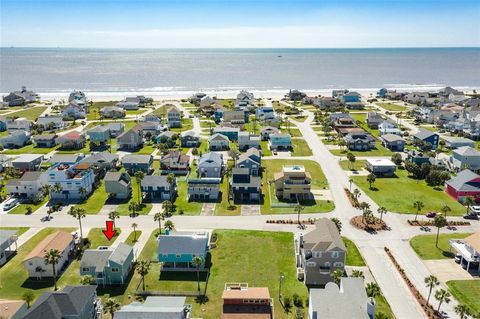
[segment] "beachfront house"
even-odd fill
[[[174,232],[163,235],[163,233],[157,237],[158,248],[157,251],[158,261],[161,263],[162,271],[188,271],[197,267],[192,265],[193,257],[201,257],[206,261],[209,248],[209,233],[205,232]],[[205,264],[200,267],[201,271],[205,270]]]
[[[87,131],[87,135],[89,136],[90,144],[91,145],[98,147],[104,147],[109,144],[110,140],[110,131],[108,127],[103,125],[99,125]]]
[[[7,103],[9,107],[16,106],[22,106],[26,104],[33,103],[39,101],[39,95],[33,91],[29,90],[27,90],[26,86],[22,86],[20,91],[14,91],[12,92],[8,95],[3,97],[3,101]]]
[[[476,232],[463,239],[450,239],[449,242],[450,246],[455,250],[456,254],[460,255],[460,264],[465,265],[466,270],[470,271],[472,265],[477,268],[477,270],[480,274],[480,232]]]
[[[53,277],[53,272],[52,265],[45,263],[44,258],[45,252],[54,249],[60,251],[60,257],[56,264],[56,270],[61,273],[63,266],[67,264],[75,246],[73,236],[69,232],[63,231],[57,231],[47,236],[34,248],[33,248],[23,260],[24,267],[28,273],[28,277],[31,277],[39,279],[44,278]]]
[[[464,137],[446,136],[442,136],[442,137],[445,141],[445,146],[451,149],[456,149],[462,147],[475,147],[475,142],[472,140]]]
[[[381,136],[387,134],[401,135],[402,133],[398,126],[396,122],[390,119],[386,119],[386,120],[379,124],[378,129],[378,135]]]
[[[369,112],[367,113],[366,122],[368,127],[372,129],[378,129],[379,125],[384,121],[384,119],[379,113],[375,112]]]
[[[80,264],[80,276],[84,276],[89,275],[93,277],[97,285],[118,285],[128,283],[127,279],[133,267],[134,257],[134,253],[132,247],[122,242],[115,247],[99,247],[96,249],[88,249],[84,251]]]
[[[62,111],[62,117],[65,119],[84,119],[86,116],[86,110],[85,106],[79,105],[78,103],[71,101]]]
[[[367,151],[372,149],[375,148],[375,141],[376,141],[371,134],[364,132],[360,132],[362,133],[350,133],[343,137],[343,138],[346,143],[346,145],[349,150],[358,151]]]
[[[94,152],[79,161],[82,163],[87,163],[91,165],[92,167],[106,171],[116,168],[119,160],[119,155],[110,153],[108,152]]]
[[[275,114],[274,109],[272,106],[264,106],[257,108],[255,111],[255,115],[257,120],[265,120],[275,118]]]

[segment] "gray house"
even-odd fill
[[[40,154],[23,154],[11,161],[13,167],[21,171],[33,171],[38,170],[43,160],[44,156]]]
[[[12,255],[16,252],[17,248],[17,239],[18,239],[16,235],[17,231],[13,230],[0,230],[0,266],[4,265]],[[12,247],[13,244],[16,247]]]
[[[475,147],[475,143],[473,140],[466,138],[462,137],[458,137],[442,136],[442,137],[445,141],[446,148],[447,147],[451,149],[454,149],[462,147]]]
[[[127,155],[122,158],[122,162],[123,166],[127,171],[131,176],[137,171],[141,171],[146,174],[150,174],[153,170],[153,156],[149,155],[135,155]]]
[[[402,152],[403,152],[406,141],[400,136],[395,134],[386,134],[379,137],[379,138],[383,146],[393,151]]]
[[[396,166],[391,160],[387,159],[374,159],[370,158],[366,160],[365,164],[365,168],[369,171],[377,176],[393,176],[396,169]]]
[[[119,310],[114,313],[114,318],[117,319],[183,319],[190,318],[191,312],[191,305],[186,304],[186,297],[174,296],[151,296],[146,298],[144,303],[136,301],[124,306]]]
[[[241,154],[238,158],[236,162],[236,167],[241,168],[248,168],[249,170],[249,174],[253,176],[259,176],[261,172],[261,155],[259,150],[255,148],[251,148],[246,151],[246,152]]]
[[[45,134],[33,136],[33,140],[35,143],[36,147],[43,148],[51,148],[55,146],[56,145],[56,141],[57,135],[53,133],[54,134]]]
[[[221,178],[201,178],[199,179],[188,179],[187,184],[187,196],[189,201],[203,201],[216,200],[219,198],[220,186]]]
[[[335,270],[344,270],[347,250],[334,223],[330,219],[322,218],[315,222],[315,229],[304,235],[300,234],[296,240],[297,262],[298,274],[299,278],[303,278],[306,285],[319,286],[323,286],[330,282],[334,281],[332,274]]]
[[[379,125],[385,120],[383,118],[379,113],[375,112],[369,112],[367,113],[366,122],[368,127],[372,129],[378,129]]]
[[[468,168],[473,171],[477,171],[480,170],[480,151],[474,148],[468,146],[464,146],[457,149],[453,150],[450,158],[450,162],[456,171],[460,171],[466,168]]]
[[[221,178],[223,170],[223,155],[219,153],[210,152],[203,155],[198,161],[197,169],[198,175],[202,178],[208,177],[209,178]]]
[[[65,123],[62,116],[42,116],[37,118],[37,125],[41,126],[46,130],[52,130],[61,129],[65,127]]]
[[[230,180],[231,188],[231,196],[235,202],[260,202],[262,193],[261,178],[257,176],[251,176],[248,168],[233,168],[232,173],[231,182]]]
[[[324,289],[312,288],[309,293],[308,319],[344,319],[348,318],[363,319],[374,319],[376,305],[374,299],[367,296],[365,288],[365,284],[363,278],[341,278],[339,287],[334,283],[328,283]]]
[[[265,126],[267,127],[262,127],[261,132],[260,130],[261,139],[265,141],[268,140],[269,140],[270,134],[277,134],[279,133],[279,129],[275,127],[269,126]]]
[[[215,134],[209,137],[208,140],[209,150],[215,151],[219,151],[228,150],[229,148],[229,139],[227,136],[217,133],[215,133]]]
[[[160,176],[153,175],[149,175],[144,177],[141,181],[141,192],[147,194],[145,195],[151,199],[172,200],[176,190],[176,184],[175,180],[171,185],[168,181],[168,177],[164,175]]]
[[[20,131],[12,131],[9,135],[1,137],[0,138],[0,145],[2,145],[4,149],[5,148],[20,148],[26,145],[27,143],[30,139],[30,135],[28,132],[19,130]]]
[[[132,129],[128,131],[121,134],[117,137],[117,140],[118,148],[121,149],[133,150],[141,148],[143,144],[143,139],[141,135],[139,130],[136,130]]]
[[[29,309],[23,319],[61,319],[65,318],[74,319],[96,319],[98,313],[101,313],[101,308],[97,308],[98,305],[96,292],[97,286],[95,285],[83,285],[81,286],[67,286],[61,291],[53,291],[44,292]]]
[[[181,135],[181,146],[184,147],[192,148],[193,147],[198,147],[200,143],[200,139],[198,135],[196,135],[193,131],[189,131],[184,133]]]
[[[116,167],[119,157],[117,154],[113,154],[108,152],[98,152],[96,153],[91,153],[91,154],[80,161],[82,163],[88,163],[95,167],[102,169],[109,170],[115,167]]]
[[[74,164],[78,162],[86,156],[82,153],[77,153],[75,154],[55,154],[50,158],[49,162],[53,165],[60,163],[67,164]]]
[[[108,193],[111,198],[122,199],[126,199],[130,197],[132,192],[131,178],[130,175],[124,172],[107,172],[104,178],[105,193]]]

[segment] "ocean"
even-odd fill
[[[381,87],[396,88],[400,90],[437,88],[448,85],[467,89],[480,87],[480,48],[419,48],[397,49],[67,49],[45,48],[0,48],[0,92],[4,93],[18,89],[23,85],[38,92],[49,94],[65,93],[77,89],[94,94],[109,92],[113,94],[144,93],[182,93],[198,91],[213,92],[238,92],[242,88],[262,92],[283,92],[291,88],[309,91],[330,90],[334,88],[346,88],[362,90],[375,90]]]

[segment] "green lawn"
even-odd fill
[[[193,119],[189,118],[182,118],[181,123],[182,123],[182,127],[180,128],[171,128],[170,130],[173,132],[180,132],[187,131],[193,129]]]
[[[150,110],[151,109],[144,108],[140,108],[137,110],[126,110],[126,115],[139,115],[144,113]]]
[[[375,296],[376,306],[375,312],[376,314],[381,313],[383,313],[388,316],[386,317],[390,319],[396,318],[395,317],[387,301],[383,295],[384,294],[379,294],[376,298]]]
[[[138,202],[138,198],[139,190],[138,184],[136,180],[136,178],[132,178],[132,194],[131,198],[123,203],[118,205],[116,210],[120,215],[125,216],[129,216],[130,212],[128,208],[130,202]],[[145,215],[149,213],[152,208],[152,204],[144,202],[145,206],[146,207],[143,207],[141,211],[140,211],[135,212],[141,215]]]
[[[312,152],[306,141],[301,139],[292,139],[292,145],[293,151],[291,152],[291,156],[311,156],[312,154]]]
[[[274,190],[274,184],[269,185],[269,181],[273,180],[275,172],[281,172],[283,165],[303,165],[307,171],[311,174],[312,180],[312,189],[326,189],[328,184],[319,164],[311,160],[270,160],[263,160],[262,165],[264,169],[262,177],[262,191],[264,198],[264,202],[261,206],[261,214],[283,214],[294,213],[293,208],[291,207],[271,207],[271,203],[280,203],[280,201],[276,198]],[[304,207],[303,213],[311,213],[328,212],[334,210],[334,203],[330,201],[313,200],[315,201],[304,201],[301,203]]]
[[[419,235],[414,237],[410,240],[410,244],[413,249],[421,259],[427,260],[444,259],[448,259],[453,257],[453,253],[449,252],[450,248],[448,241],[450,239],[462,239],[472,234],[470,233],[455,233],[451,234],[440,234],[439,236],[438,249],[435,245],[436,238],[436,234],[428,235]]]
[[[460,303],[464,304],[476,313],[480,313],[480,280],[455,280],[453,281],[448,281],[447,284],[451,293]]]
[[[103,179],[100,183],[98,188],[93,190],[92,194],[82,203],[75,206],[85,209],[87,215],[88,214],[98,214],[101,210],[108,198],[108,194],[105,191],[104,183]]]
[[[346,160],[342,160],[341,162],[340,160],[340,165],[343,170],[349,170],[358,171],[363,169],[365,164],[365,160],[356,160],[353,164],[353,166],[351,166],[350,161]]]
[[[7,117],[12,117],[10,118],[17,117],[23,117],[29,120],[34,121],[48,108],[46,107],[31,107],[33,108],[29,108],[15,112],[8,114]]]
[[[50,148],[48,148],[36,147],[34,143],[15,149],[6,149],[2,152],[5,154],[9,154],[13,155],[20,154],[47,154],[57,149],[58,145],[54,147]]]
[[[390,103],[377,103],[377,105],[389,111],[404,111],[408,109],[404,106],[394,104]]]
[[[20,247],[18,249],[17,255],[7,262],[0,270],[0,277],[1,281],[0,288],[0,299],[20,299],[24,292],[31,289],[37,298],[42,292],[52,290],[53,284],[53,280],[48,279],[40,280],[28,278],[28,274],[23,265],[23,259],[47,236],[60,229],[57,228],[44,228]],[[68,278],[63,278],[65,274],[62,274],[59,284],[60,289],[67,284]],[[75,228],[63,228],[61,229],[70,232]],[[78,282],[68,282],[71,284],[78,284]],[[76,270],[78,273],[78,268]]]
[[[346,264],[348,266],[364,266],[366,265],[362,256],[355,244],[352,241],[345,237],[341,237],[344,242],[347,249]]]
[[[228,182],[226,178],[223,178],[220,188],[222,198],[220,202],[215,205],[215,215],[229,215],[227,216],[236,215],[240,215],[240,212],[241,206],[233,203],[231,200],[231,204],[234,209],[229,209],[228,194]]]
[[[187,181],[178,181],[177,184],[177,197],[174,203],[177,210],[177,215],[182,209],[184,215],[199,215],[201,211],[203,204],[199,202],[188,201],[187,196]]]
[[[135,230],[137,231],[132,231],[129,235],[125,241],[125,243],[131,246],[132,246],[137,242],[139,237],[141,236],[142,232],[141,230]]]
[[[371,150],[367,151],[352,151],[344,149],[344,150],[337,149],[331,150],[330,151],[333,155],[340,156],[346,156],[348,152],[350,152],[356,156],[390,156],[394,153],[393,152],[386,148],[382,146],[378,139],[375,143],[375,147]]]
[[[144,144],[143,147],[135,151],[131,152],[133,154],[149,155],[157,149],[156,145],[155,145],[152,143],[148,144]]]
[[[28,227],[0,227],[0,230],[15,230],[17,231],[16,234],[18,237],[22,235],[24,233],[30,228]]]
[[[429,211],[439,211],[443,205],[447,205],[453,210],[448,214],[457,216],[465,214],[465,208],[459,203],[446,194],[443,189],[430,187],[422,180],[418,180],[408,177],[408,171],[397,168],[396,173],[397,177],[387,178],[377,178],[372,187],[374,189],[369,189],[369,185],[366,176],[353,176],[354,183],[369,195],[378,205],[386,207],[390,211],[402,213],[415,214],[415,210],[412,205],[416,201],[422,201],[425,207],[420,214],[424,214]],[[402,196],[396,196],[400,189]]]
[[[105,230],[105,226],[101,228],[91,228],[87,236],[90,241],[90,249],[95,249],[99,247],[100,246],[109,246],[117,239],[121,232],[121,228],[115,228],[116,232],[115,236],[110,240],[109,241],[101,230]]]
[[[260,144],[262,156],[272,156],[272,154],[271,150],[270,150],[268,145],[268,141],[260,141]]]
[[[101,118],[99,111],[102,108],[108,106],[113,106],[120,101],[99,101],[97,102],[93,102],[91,106],[88,106],[87,120],[97,120]]]
[[[287,133],[291,135],[291,137],[303,137],[300,130],[299,129],[295,127],[291,127],[290,129],[285,128],[287,127],[282,127],[281,131],[283,132],[281,133]]]
[[[27,207],[31,207],[32,209],[32,213],[34,213],[42,206],[48,201],[48,197],[45,197],[43,201],[42,201],[37,204],[28,204],[22,203],[16,206],[16,207],[7,213],[12,214],[26,214],[27,212]]]

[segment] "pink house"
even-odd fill
[[[470,197],[474,198],[476,202],[480,202],[480,175],[477,174],[467,169],[457,174],[458,175],[446,182],[446,187],[445,191],[452,197],[458,201],[463,202],[466,197]]]

